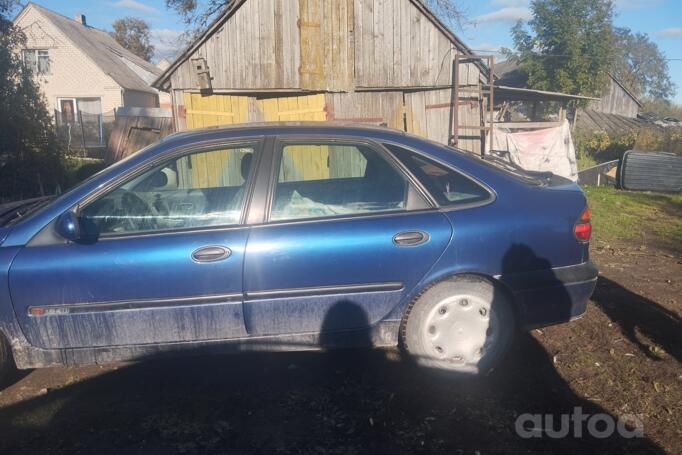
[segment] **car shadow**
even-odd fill
[[[662,348],[678,361],[682,363],[682,321],[678,315],[655,302],[631,291],[619,284],[600,275],[592,301],[608,316],[610,320],[618,325],[624,335],[646,355],[653,360],[660,360],[659,356],[652,350],[655,346],[644,343],[637,334],[638,331]]]
[[[461,454],[488,453],[662,453],[660,448],[647,438],[625,438],[616,433],[603,439],[590,436],[584,428],[582,436],[550,437],[544,422],[521,433],[517,427],[519,415],[552,415],[556,424],[562,415],[572,415],[577,407],[584,414],[612,416],[596,404],[576,394],[555,369],[551,357],[531,334],[520,333],[503,363],[493,373],[477,378],[452,378],[409,361],[395,349],[358,349],[334,350],[340,335],[326,332],[319,339],[323,352],[249,353],[150,360],[129,364],[75,384],[67,385],[0,410],[1,432],[0,453],[96,453],[100,454],[237,453],[298,454],[403,454],[426,453]],[[335,327],[341,318],[345,327],[369,327],[369,320],[361,307],[349,300],[338,303],[327,312],[323,327]],[[529,257],[531,250],[517,250],[502,263],[512,271],[518,258],[542,262],[540,258]],[[357,340],[369,344],[369,330]],[[504,292],[494,299],[509,298]]]

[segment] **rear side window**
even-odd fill
[[[453,206],[484,201],[490,199],[490,193],[480,185],[462,174],[440,164],[435,161],[398,146],[390,144],[384,144],[388,149],[411,171],[441,206]]]
[[[403,175],[395,168],[377,151],[364,145],[329,143],[317,143],[313,144],[286,144],[281,149],[280,167],[271,210],[270,220],[287,220],[324,217],[401,210],[405,208],[408,183]]]

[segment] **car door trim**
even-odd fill
[[[340,221],[346,221],[390,217],[394,217],[413,216],[426,213],[440,213],[441,211],[435,208],[425,208],[416,210],[397,210],[378,212],[371,212],[359,214],[342,214],[323,217],[304,218],[288,220],[280,220],[249,226],[252,228],[264,228],[288,225],[322,223],[328,223]]]
[[[399,291],[403,289],[405,285],[401,282],[383,282],[379,283],[355,284],[350,285],[320,286],[299,288],[253,291],[246,291],[245,294],[246,299],[278,298],[303,297],[310,296],[336,294],[378,292]]]
[[[241,303],[243,297],[242,293],[228,293],[224,294],[215,294],[202,296],[169,298],[157,299],[135,299],[119,301],[82,303],[51,305],[43,307],[35,306],[29,306],[27,309],[29,317],[39,317],[46,316],[98,312],[131,310],[150,309],[156,309],[168,307],[214,304],[237,303]],[[34,314],[34,309],[44,309],[44,314]]]

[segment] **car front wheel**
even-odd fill
[[[475,375],[487,372],[494,368],[504,356],[512,341],[515,328],[514,316],[507,296],[486,279],[471,276],[453,278],[440,282],[426,290],[408,307],[401,329],[401,342],[404,349],[418,366],[434,370],[463,375]]]
[[[4,335],[0,331],[0,386],[4,386],[10,374],[15,368],[10,345]]]

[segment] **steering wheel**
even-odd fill
[[[140,231],[153,230],[158,228],[158,223],[155,215],[157,211],[136,194],[121,188],[115,191],[120,193],[120,207],[125,219],[124,224],[125,230],[131,232]]]

